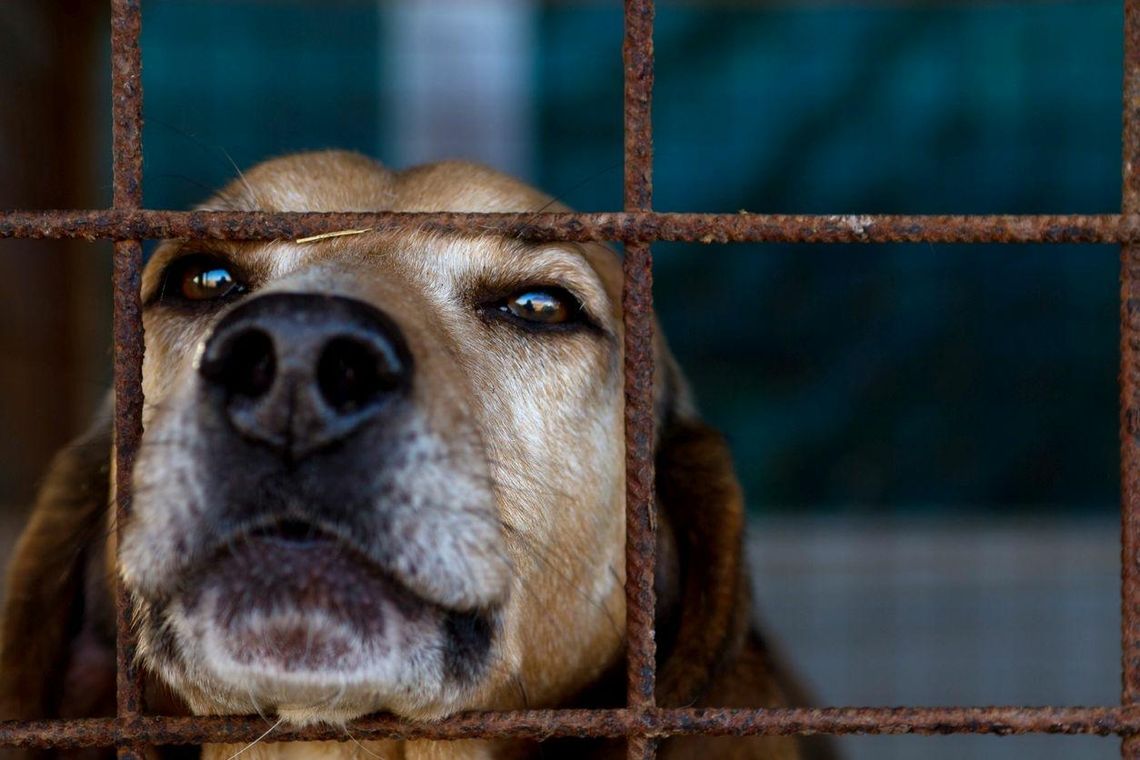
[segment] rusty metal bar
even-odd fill
[[[653,29],[655,10],[653,0],[626,0],[625,5],[623,53],[624,80],[624,207],[626,211],[648,211],[652,206],[652,173],[653,145],[651,115],[652,90],[654,81],[654,62]]]
[[[348,729],[329,725],[279,728],[265,738],[266,742],[345,740],[368,740],[385,738],[451,740],[490,737],[541,739],[559,737],[621,738],[625,736],[660,737],[679,735],[729,736],[835,734],[984,734],[997,735],[1044,734],[1124,736],[1140,733],[1140,707],[1028,707],[1002,706],[998,707],[875,708],[685,709],[536,710],[512,712],[466,713],[436,722],[410,722],[380,715],[348,723]],[[182,717],[140,716],[128,721],[112,718],[18,722],[0,722],[0,746],[34,748],[76,748],[126,743],[158,745],[251,741],[265,733],[265,722],[257,716],[212,716]]]
[[[626,245],[623,262],[624,278],[622,298],[624,326],[625,426],[626,465],[626,534],[627,704],[633,708],[648,708],[655,704],[656,661],[655,620],[656,599],[654,586],[656,553],[654,370],[651,255],[648,243]],[[628,741],[628,757],[640,759],[655,757],[655,743],[651,738],[631,736]]]
[[[420,230],[464,234],[498,233],[530,241],[683,241],[709,244],[754,242],[813,243],[1093,243],[1116,244],[1140,240],[1140,215],[971,215],[789,215],[620,212],[582,213],[476,213],[218,212],[115,209],[95,210],[0,211],[0,238],[67,238],[120,240],[174,238],[264,240],[293,239],[334,231],[364,229],[385,232]]]
[[[627,704],[632,708],[649,708],[655,704],[656,661],[654,580],[656,553],[654,442],[654,371],[651,252],[647,242],[632,242],[625,247],[622,301],[624,328],[626,487]],[[624,68],[625,211],[649,211],[652,198],[652,131],[650,113],[653,78],[653,32],[654,4],[652,0],[625,0],[625,34],[622,51]],[[647,737],[629,737],[629,758],[653,758],[656,743]]]
[[[130,509],[133,465],[142,433],[142,373],[143,339],[140,288],[143,257],[141,241],[128,239],[115,242],[113,262],[114,311],[113,315],[115,416],[114,421],[116,546],[120,545],[123,528]],[[134,210],[142,207],[142,96],[140,40],[141,30],[141,9],[139,0],[111,0],[112,111],[113,125],[113,204],[116,210]],[[119,581],[116,586],[117,636],[117,713],[120,719],[136,718],[141,712],[141,673],[135,662],[137,642],[131,623],[129,598]],[[119,742],[118,755],[121,760],[136,760],[145,754],[141,747]]]
[[[1121,366],[1120,370],[1121,482],[1121,561],[1122,705],[1130,707],[1140,703],[1140,243],[1121,246]],[[1140,212],[1140,0],[1125,0],[1122,142],[1122,214]],[[1140,738],[1131,735],[1122,741],[1121,754],[1127,760],[1140,760]]]
[[[655,489],[654,350],[652,286],[652,257],[648,241],[628,241],[623,261],[623,291],[626,481],[627,704],[636,710],[655,706],[656,662],[655,622],[656,508]],[[624,75],[624,209],[628,212],[648,212],[652,205],[652,165],[653,147],[651,107],[654,72],[653,28],[655,7],[653,0],[625,0],[623,55]],[[630,735],[627,739],[627,757],[631,760],[652,760],[656,755],[657,739],[644,735]]]
[[[141,13],[140,0],[111,0],[112,111],[113,129],[113,204],[116,209],[136,209],[142,207],[142,97],[140,37],[141,33]]]

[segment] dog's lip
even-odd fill
[[[390,572],[322,524],[284,518],[247,525],[216,546],[194,569],[174,597],[177,605],[194,625],[187,634],[203,652],[211,652],[238,671],[225,671],[224,679],[240,671],[239,686],[248,677],[269,679],[278,698],[317,679],[324,686],[332,676],[338,684],[363,667],[373,668],[379,683],[391,677],[389,661],[439,652],[440,664],[451,678],[470,680],[480,676],[488,650],[500,630],[500,608],[491,606],[468,609],[451,608],[413,590]]]
[[[306,520],[291,518],[281,518],[245,531],[242,537],[246,539],[270,542],[286,548],[307,548],[344,543],[342,539],[322,526]]]
[[[267,561],[287,562],[296,565],[303,573],[310,564],[319,564],[322,557],[338,556],[363,575],[382,580],[382,584],[410,605],[434,609],[446,613],[491,612],[495,605],[474,610],[466,607],[454,607],[420,592],[401,579],[397,573],[374,557],[367,549],[338,526],[323,521],[290,515],[280,515],[241,524],[217,538],[185,576],[192,586],[200,584],[213,575],[219,565],[234,557],[236,553],[252,548],[257,556],[264,556]],[[192,590],[183,584],[182,591]]]
[[[240,520],[204,525],[203,536],[187,541],[178,561],[180,570],[171,582],[148,590],[155,602],[181,597],[184,603],[200,598],[203,591],[217,583],[219,565],[226,564],[238,553],[246,559],[242,571],[249,584],[270,585],[278,582],[273,569],[295,564],[303,575],[329,557],[338,556],[349,562],[351,572],[364,571],[366,575],[386,578],[393,587],[444,613],[497,613],[510,602],[510,563],[502,552],[496,550],[495,536],[486,536],[487,521],[472,519],[465,511],[456,511],[456,521],[470,529],[461,531],[434,512],[393,525],[378,520],[372,527],[335,521],[297,509],[267,510]],[[240,577],[225,585],[235,590]]]
[[[369,647],[390,648],[409,632],[433,629],[448,613],[436,603],[415,593],[378,563],[338,537],[335,530],[307,520],[281,517],[246,525],[232,532],[199,562],[178,593],[178,603],[192,615],[203,615],[215,648],[242,667],[285,671],[312,672],[337,671]]]
[[[263,544],[289,550],[323,549],[340,551],[352,556],[356,560],[385,574],[390,574],[385,567],[370,555],[366,548],[337,526],[324,521],[291,515],[281,515],[239,524],[217,538],[212,547],[205,552],[206,556],[212,558],[231,552],[241,544]]]

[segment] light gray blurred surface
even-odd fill
[[[1119,523],[1114,519],[1027,519],[1017,521],[765,519],[751,524],[749,551],[762,626],[810,685],[819,705],[1114,705],[1120,697]],[[842,738],[843,756],[849,760],[1000,758],[1119,758],[1119,741],[1109,737],[885,737]]]
[[[385,0],[379,5],[384,33],[379,46],[388,75],[397,85],[385,90],[381,121],[386,120],[392,143],[391,162],[403,166],[449,158],[476,160],[523,179],[534,180],[537,104],[533,79],[540,11],[534,0],[436,0],[426,3],[419,0]]]

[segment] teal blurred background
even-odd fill
[[[709,418],[729,435],[753,510],[848,512],[1115,510],[1117,502],[1117,253],[1108,246],[713,246],[658,244],[656,295],[661,320]],[[1119,208],[1122,13],[1117,2],[778,4],[661,2],[657,25],[655,206],[661,210],[832,213],[1106,213]],[[340,2],[318,13],[299,3],[163,1],[148,3],[144,29],[147,205],[184,208],[252,162],[284,152],[333,146],[358,149],[395,166],[456,155],[483,160],[520,175],[582,210],[616,209],[621,203],[621,11],[618,3],[505,3],[381,4]]]

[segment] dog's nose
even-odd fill
[[[347,437],[381,413],[393,398],[407,392],[411,382],[413,364],[404,339],[395,323],[381,311],[361,301],[343,297],[296,293],[280,293],[256,297],[242,304],[221,319],[206,342],[198,368],[208,392],[209,403],[216,404],[236,430],[245,437],[270,446],[291,459],[298,459]]]

